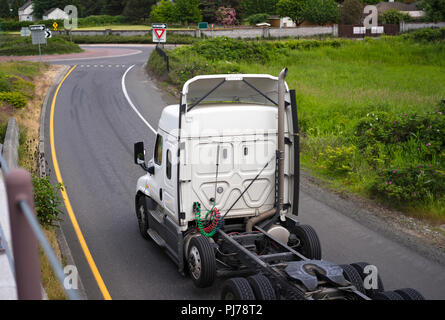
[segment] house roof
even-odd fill
[[[18,9],[19,11],[23,11],[24,10],[32,4],[32,1],[30,0],[28,0],[23,6]]]
[[[52,8],[48,10],[43,13],[43,16],[47,16],[48,15],[54,11],[58,9],[61,10],[58,8]]]
[[[376,6],[379,12],[384,12],[390,9],[394,9],[400,11],[416,11],[420,10],[417,6],[417,2],[410,3],[394,2],[381,2],[376,5]]]

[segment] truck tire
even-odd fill
[[[139,229],[141,236],[145,239],[149,241],[150,237],[147,232],[149,228],[148,219],[148,212],[146,206],[146,196],[144,195],[138,195],[136,201],[136,213],[138,221]]]
[[[269,279],[265,276],[261,274],[255,274],[257,275],[249,276],[247,279],[252,289],[257,300],[276,300],[276,294],[274,288],[271,283]]]
[[[410,288],[404,288],[402,289],[395,290],[393,291],[397,293],[405,300],[411,300],[409,301],[416,300],[425,300],[424,296],[421,293],[414,289]]]
[[[363,285],[363,281],[358,271],[353,267],[350,265],[346,264],[344,265],[340,265],[340,266],[343,270],[343,274],[347,281],[348,280],[353,285],[355,286],[358,291],[364,294],[365,294],[365,290]]]
[[[255,295],[252,288],[249,283],[245,278],[238,277],[236,278],[232,278],[226,281],[223,286],[221,294],[221,300],[255,300]]]
[[[382,292],[378,292],[373,296],[373,300],[404,300],[402,296],[401,296],[397,293],[393,291],[384,291]]]
[[[377,275],[377,288],[375,289],[365,289],[365,293],[368,297],[372,298],[377,292],[383,292],[384,290],[384,285],[380,275]],[[366,266],[371,265],[370,263],[364,262],[359,262],[355,263],[352,263],[351,266],[352,266],[358,271],[360,275],[363,280],[364,281],[368,275],[369,274],[364,273],[364,270]]]
[[[208,287],[212,285],[215,279],[216,275],[216,261],[213,248],[212,247],[209,240],[205,237],[199,235],[191,239],[188,249],[188,258],[187,263],[190,274],[193,281],[196,287],[203,288]]]
[[[297,251],[309,259],[318,260],[322,259],[321,245],[317,234],[315,230],[309,225],[298,225],[295,229],[295,235],[299,240],[301,244],[297,247]]]

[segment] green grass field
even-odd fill
[[[445,121],[444,117],[445,107],[441,102],[445,97],[445,45],[443,41],[417,42],[401,37],[359,40],[292,40],[285,42],[238,41],[229,39],[204,41],[189,47],[182,47],[170,52],[170,68],[169,81],[179,87],[193,75],[207,73],[264,73],[276,75],[286,66],[289,70],[287,81],[290,87],[296,89],[302,135],[302,164],[316,175],[329,181],[335,188],[370,196],[413,215],[423,217],[438,223],[445,222]],[[153,56],[152,65],[156,62],[155,73],[163,72]]]
[[[33,45],[31,37],[22,37],[19,35],[3,34],[1,38],[0,56],[14,56],[37,55],[39,54],[39,50],[37,45]],[[82,52],[83,50],[76,44],[68,41],[59,37],[55,37],[53,38],[47,39],[47,44],[41,45],[41,50],[42,54],[60,54]]]

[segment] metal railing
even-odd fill
[[[170,71],[169,62],[169,58],[167,54],[165,52],[159,45],[159,44],[156,46],[156,50],[159,55],[163,58],[166,64],[167,73],[168,72]]]
[[[75,290],[65,288],[64,283],[65,275],[62,266],[42,230],[36,217],[34,209],[33,188],[31,176],[29,172],[21,168],[13,169],[9,169],[5,160],[0,153],[0,167],[4,174],[4,178],[8,202],[11,231],[11,236],[13,251],[13,256],[5,238],[4,245],[10,264],[14,266],[13,273],[15,277],[17,288],[17,297],[21,300],[38,300],[42,299],[40,268],[40,262],[38,250],[38,242],[47,257],[47,258],[58,280],[62,286],[68,298],[72,300],[80,300],[80,297]]]

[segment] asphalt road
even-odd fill
[[[57,97],[54,119],[55,148],[62,177],[73,209],[93,258],[112,299],[219,299],[220,280],[210,289],[195,289],[190,279],[181,276],[173,262],[152,242],[143,240],[139,234],[134,209],[134,195],[137,178],[144,173],[139,167],[133,164],[133,142],[144,141],[148,154],[152,154],[155,135],[130,105],[122,90],[122,77],[130,66],[135,65],[126,75],[125,83],[129,97],[142,116],[155,129],[163,107],[168,103],[173,103],[146,77],[143,67],[153,47],[143,46],[137,48],[141,53],[129,56],[102,59],[71,61],[62,64],[78,65],[64,82]],[[318,200],[309,193],[301,192],[300,220],[315,227],[321,239],[324,259],[339,263],[349,263],[363,260],[377,265],[386,287],[390,289],[413,287],[419,290],[429,299],[445,299],[445,266],[428,259],[399,243],[365,226]],[[69,219],[66,216],[62,226],[89,299],[99,299],[103,298],[76,237]],[[49,146],[47,142],[48,163],[52,165]],[[48,131],[46,127],[46,140],[50,141]]]

